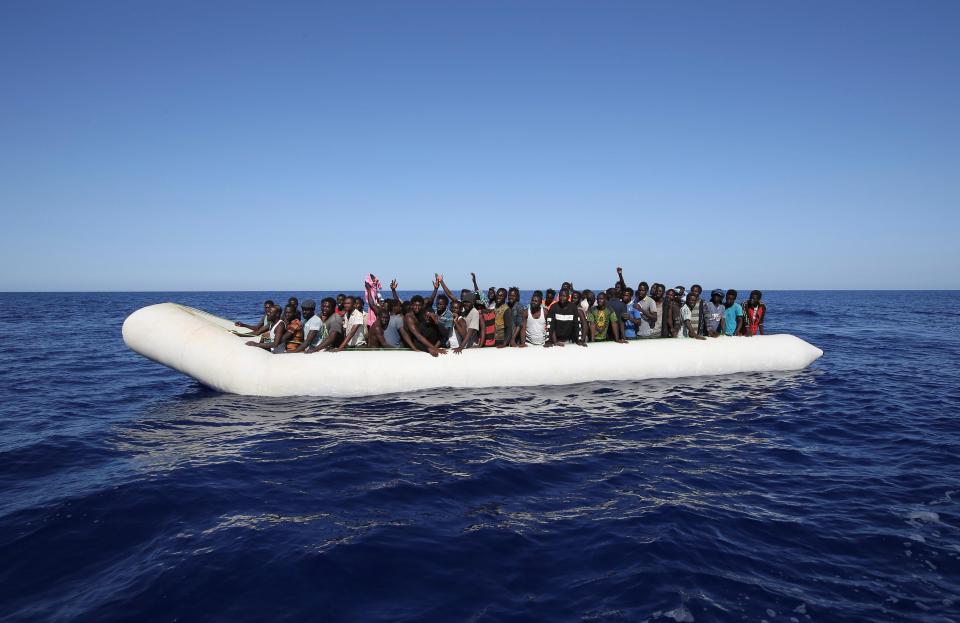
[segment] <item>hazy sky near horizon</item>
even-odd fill
[[[279,290],[356,289],[367,271],[399,279],[402,289],[423,289],[437,270],[459,289],[473,269],[485,284],[549,287],[569,278],[582,287],[608,286],[619,263],[630,280],[762,288],[960,288],[960,2],[450,2],[8,2],[0,4],[0,290]]]

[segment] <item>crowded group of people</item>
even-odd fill
[[[365,296],[340,295],[322,299],[318,310],[316,301],[290,298],[284,308],[265,300],[262,319],[257,324],[236,323],[238,335],[251,338],[246,344],[275,353],[339,352],[345,349],[413,349],[437,356],[450,350],[458,354],[468,349],[541,346],[548,347],[606,342],[624,343],[642,339],[679,338],[699,339],[763,335],[766,310],[761,291],[753,290],[747,299],[739,303],[737,290],[712,289],[709,299],[704,299],[701,285],[666,287],[661,283],[640,282],[635,290],[626,284],[622,269],[617,267],[617,281],[607,290],[576,290],[571,282],[564,282],[558,290],[533,291],[526,306],[520,300],[520,289],[491,287],[483,292],[472,272],[472,288],[463,288],[457,297],[445,283],[443,276],[435,273],[430,296],[414,295],[405,301],[398,295],[396,279],[389,284],[391,298],[382,297],[380,281],[371,273],[364,281]]]

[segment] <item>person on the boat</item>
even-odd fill
[[[650,288],[646,281],[641,281],[638,285],[636,296],[632,309],[639,312],[642,318],[641,322],[636,325],[636,333],[638,338],[650,338],[657,323],[658,315],[658,304],[656,300],[649,295]]]
[[[426,352],[435,357],[446,353],[446,349],[440,346],[443,334],[443,330],[436,315],[432,312],[424,310],[424,298],[418,294],[410,298],[409,308],[404,317],[404,325],[401,331],[401,335],[404,341],[410,349]]]
[[[591,289],[587,289],[582,291],[580,304],[582,311],[586,314],[595,306],[596,302],[596,295]]]
[[[546,311],[542,306],[542,292],[536,289],[531,297],[529,305],[523,319],[521,329],[521,340],[520,347],[525,347],[529,345],[538,346],[543,346],[547,340],[546,323]]]
[[[288,305],[285,309],[285,319],[287,327],[283,337],[283,348],[281,352],[292,352],[297,350],[304,342],[304,337],[303,324],[300,318],[300,313],[296,306]]]
[[[556,303],[556,292],[553,288],[548,288],[545,292],[545,297],[544,297],[542,305],[545,310],[549,312],[550,308]]]
[[[466,323],[461,314],[462,310],[462,303],[458,300],[453,300],[450,304],[450,310],[452,318],[452,326],[447,338],[447,346],[452,349],[457,349],[466,337]]]
[[[621,322],[623,329],[623,341],[638,339],[638,330],[645,326],[649,328],[647,324],[644,320],[641,311],[632,304],[633,300],[633,293],[624,292],[620,301],[625,305],[626,309],[623,313]]]
[[[343,337],[343,324],[342,317],[336,313],[336,300],[330,297],[326,297],[321,301],[320,314],[320,319],[323,323],[322,335],[318,336],[320,340],[317,345],[308,347],[305,352],[309,354],[325,350],[330,350],[338,348],[341,345]]]
[[[722,322],[722,334],[728,336],[740,335],[742,331],[744,313],[742,307],[737,301],[737,291],[733,289],[729,289],[726,294],[724,316]]]
[[[299,306],[299,301],[297,297],[292,296],[288,298],[287,306],[292,306],[294,310],[296,316],[299,320],[301,317]]]
[[[260,341],[247,341],[245,345],[252,346],[271,351],[281,345],[283,336],[286,330],[286,322],[281,316],[281,311],[279,307],[274,304],[268,312],[268,320],[270,324],[270,329],[262,334]]]
[[[335,313],[342,317],[345,312],[344,304],[346,299],[346,294],[341,293],[336,296],[336,302]]]
[[[516,287],[512,287],[508,289],[507,298],[507,303],[510,308],[510,316],[512,331],[508,342],[510,346],[519,346],[523,344],[522,324],[526,314],[526,308],[520,302],[520,290]]]
[[[703,287],[698,284],[693,284],[690,289],[690,293],[695,296],[697,303],[696,309],[693,310],[693,315],[696,322],[697,331],[698,335],[705,336],[707,335],[706,321],[706,313],[704,307],[707,301],[702,298]]]
[[[719,289],[714,289],[711,293],[711,297],[709,301],[705,302],[703,307],[704,311],[704,319],[706,334],[710,337],[719,337],[721,330],[721,323],[724,315],[725,307],[723,304],[723,291]]]
[[[255,325],[246,324],[240,321],[235,321],[235,326],[244,328],[253,333],[250,334],[244,334],[244,337],[258,336],[270,329],[271,325],[268,317],[270,308],[274,306],[274,302],[269,299],[264,302],[263,311],[263,315],[259,324]]]
[[[510,346],[513,334],[513,327],[511,309],[507,301],[507,290],[504,288],[500,288],[495,291],[495,302],[493,307],[494,317],[494,334],[495,344],[497,348],[502,348]]]
[[[557,301],[550,309],[547,315],[546,331],[550,337],[545,346],[561,346],[570,341],[582,346],[586,347],[584,328],[580,319],[580,309],[570,301],[570,292],[562,288],[559,294]]]
[[[576,307],[580,322],[582,327],[584,327],[584,332],[587,337],[587,341],[589,341],[589,326],[586,315],[580,304],[581,302],[581,297],[580,292],[573,290],[568,290],[570,293],[570,300]],[[566,289],[567,282],[564,282],[562,289]]]
[[[388,321],[384,331],[384,338],[388,346],[392,348],[399,348],[403,347],[402,329],[404,324],[404,318],[403,305],[398,297],[387,302],[388,316]]]
[[[758,290],[753,290],[747,302],[743,306],[744,319],[743,328],[743,335],[749,336],[764,335],[764,323],[766,312],[766,307],[762,300],[762,292]]]
[[[588,336],[588,341],[593,342],[598,342],[607,341],[609,331],[611,340],[614,337],[611,325],[618,325],[617,320],[614,319],[614,312],[607,307],[607,296],[605,292],[602,292],[597,296],[596,307],[586,315],[586,319]]]
[[[322,319],[316,315],[316,302],[312,299],[307,299],[301,304],[302,318],[302,330],[303,337],[300,343],[293,349],[290,348],[290,341],[287,342],[287,348],[285,352],[290,353],[301,353],[306,352],[309,348],[317,346],[322,340],[324,335],[324,325]]]
[[[367,347],[376,349],[393,348],[386,340],[385,333],[390,321],[390,314],[378,313],[374,322],[367,326]]]
[[[702,340],[707,339],[699,333],[699,301],[694,293],[690,292],[687,296],[685,303],[681,308],[680,321],[680,330],[677,337],[685,338],[700,339]]]
[[[476,306],[480,319],[480,328],[477,346],[482,347],[496,347],[495,332],[495,323],[496,315],[493,306],[495,301],[491,301],[486,306],[482,300],[478,300]]]
[[[444,338],[442,341],[442,346],[447,346],[450,334],[453,328],[454,316],[449,304],[449,298],[444,294],[440,294],[435,297],[436,301],[436,306],[435,313],[444,331]]]
[[[675,338],[679,335],[681,328],[680,316],[681,312],[681,305],[678,301],[677,297],[677,293],[675,289],[665,290],[665,296],[662,311],[664,316],[662,337]]]
[[[628,305],[623,302],[624,295],[629,295],[628,301],[633,299],[633,289],[628,286],[624,285],[614,297],[608,297],[606,305],[608,310],[612,313],[612,322],[617,325],[615,328],[611,327],[612,334],[608,334],[608,339],[613,339],[621,344],[624,332],[623,321],[624,314],[626,314]]]
[[[343,315],[344,327],[344,338],[340,345],[335,349],[338,353],[348,347],[354,348],[361,347],[366,345],[365,319],[363,313],[355,308],[355,297],[351,296],[346,296],[344,300],[344,311]]]
[[[462,295],[460,302],[462,307],[461,314],[464,320],[465,335],[458,346],[452,351],[456,354],[460,354],[465,349],[474,347],[478,339],[480,331],[480,317],[479,312],[474,306],[475,294],[467,292]]]

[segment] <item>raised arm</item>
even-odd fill
[[[626,284],[623,275],[622,267],[617,267],[616,272],[617,270],[618,279],[622,290],[626,289]]]
[[[439,289],[439,284],[435,275],[435,279],[433,283],[433,288],[432,292],[429,297],[425,299],[424,304],[425,308],[432,308]]]
[[[459,300],[448,287],[443,279],[443,275],[438,275],[438,280],[440,285],[444,291],[451,302]]]

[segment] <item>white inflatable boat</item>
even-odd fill
[[[569,345],[563,348],[469,349],[458,355],[451,353],[435,358],[427,354],[405,350],[278,355],[244,345],[247,339],[235,335],[232,321],[171,302],[144,307],[126,318],[122,330],[125,343],[135,352],[185,374],[215,390],[243,395],[356,397],[445,387],[470,388],[575,384],[593,381],[635,380],[718,375],[746,372],[801,370],[823,355],[821,350],[795,336],[728,337],[704,340],[682,339],[642,340],[626,344],[594,343],[585,348]]]

